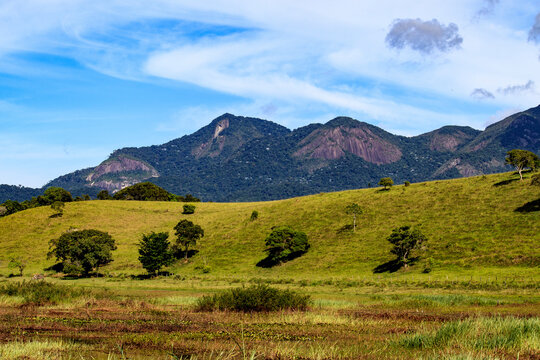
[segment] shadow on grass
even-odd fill
[[[515,209],[514,211],[523,213],[527,213],[531,212],[540,211],[540,197],[539,199],[531,201]]]
[[[337,230],[336,233],[339,234],[352,234],[353,232],[353,225],[349,224],[347,225],[345,225]]]
[[[61,213],[55,213],[57,214],[50,215],[49,218],[56,218],[61,217],[64,215]]]
[[[509,180],[504,180],[496,183],[492,186],[497,187],[498,187],[507,185],[511,183],[520,180],[518,179],[507,179]]]
[[[259,261],[256,265],[257,267],[266,268],[270,268],[285,262],[287,262],[299,257],[305,253],[306,252],[298,252],[290,254],[288,257],[280,261],[276,261],[272,259],[269,257],[267,257]]]
[[[376,267],[373,269],[373,273],[382,273],[387,272],[392,273],[396,272],[401,269],[404,265],[401,261],[397,259],[393,259]],[[419,259],[419,257],[409,258],[408,265],[410,266],[414,265]]]
[[[186,258],[184,250],[178,250],[174,252],[174,257],[179,260],[185,259]],[[199,251],[200,250],[195,250],[193,249],[188,251],[187,258],[190,258],[196,255]]]

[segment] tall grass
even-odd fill
[[[44,281],[23,281],[21,282],[10,282],[0,286],[0,295],[4,295],[12,297],[21,297],[24,304],[40,305],[53,304],[70,300],[71,299],[82,296],[89,292],[79,288],[75,289],[68,286],[56,284]]]
[[[491,350],[495,349],[540,351],[540,318],[531,318],[527,319],[511,317],[498,317],[488,318],[482,317],[450,322],[433,331],[404,336],[397,342],[402,346],[409,348],[428,349],[437,349],[450,347],[465,350]]]

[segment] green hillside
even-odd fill
[[[407,224],[418,225],[429,240],[421,260],[407,272],[401,271],[389,276],[444,278],[451,276],[517,276],[531,278],[540,277],[540,212],[537,204],[540,197],[540,186],[531,186],[529,174],[522,184],[516,175],[506,173],[486,176],[394,186],[391,190],[365,189],[321,194],[279,201],[248,203],[197,203],[195,215],[181,215],[184,203],[128,201],[91,201],[67,203],[63,217],[50,217],[54,211],[48,207],[30,209],[0,219],[0,274],[9,275],[8,262],[12,256],[21,257],[28,262],[26,273],[36,273],[53,264],[53,259],[47,260],[48,242],[70,228],[83,229],[92,228],[108,232],[116,239],[118,246],[112,263],[101,270],[112,275],[144,273],[138,261],[137,245],[143,233],[169,231],[173,240],[173,226],[184,217],[202,226],[206,235],[197,246],[199,253],[186,264],[179,261],[169,269],[172,273],[209,277],[230,278],[241,277],[314,279],[383,276],[373,274],[373,268],[394,258],[389,252],[390,244],[385,240],[393,228]],[[269,269],[258,268],[254,265],[263,258],[264,239],[274,225],[288,225],[307,233],[311,247],[307,254],[288,263]],[[360,204],[365,212],[359,217],[357,233],[339,230],[353,221],[344,210],[351,201]],[[432,259],[433,271],[428,274],[421,274],[427,257]],[[249,221],[252,210],[260,212],[257,221]],[[203,274],[202,265],[210,266],[210,272]]]

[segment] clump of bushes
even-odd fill
[[[204,296],[198,300],[196,307],[197,311],[206,311],[223,310],[247,312],[265,312],[283,310],[306,310],[310,304],[311,300],[309,295],[302,295],[290,290],[283,290],[272,288],[264,284],[260,284],[244,288],[231,289],[222,294],[218,294],[211,296]]]
[[[70,299],[82,296],[86,293],[82,290],[74,289],[64,285],[59,285],[44,281],[23,281],[21,282],[11,282],[0,286],[0,294],[2,295],[22,297],[25,304],[30,304],[39,306],[49,304],[55,304]]]
[[[254,221],[258,219],[259,214],[257,210],[253,210],[250,217],[250,221]]]
[[[183,214],[193,214],[195,211],[195,205],[187,204],[185,205],[183,205]]]

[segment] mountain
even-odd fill
[[[511,169],[503,163],[507,150],[518,148],[540,153],[540,106],[510,116],[481,131],[462,126],[446,126],[422,135],[411,137],[397,136],[370,124],[346,117],[338,117],[324,124],[311,124],[292,131],[282,126],[267,120],[224,114],[196,132],[160,145],[137,148],[125,148],[114,151],[110,157],[96,167],[80,170],[54,179],[45,186],[61,186],[78,195],[85,193],[94,195],[103,188],[113,192],[140,181],[151,181],[171,192],[178,194],[192,193],[206,201],[249,201],[278,199],[316,193],[374,186],[381,177],[392,177],[396,183],[444,179],[506,171]],[[0,201],[6,200],[6,194],[0,189]]]

